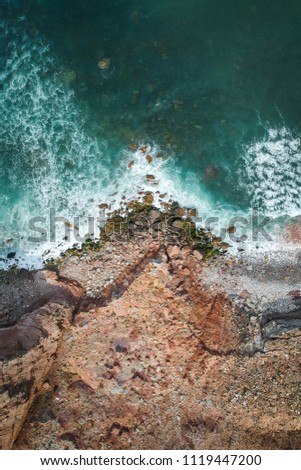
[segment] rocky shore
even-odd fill
[[[300,362],[301,294],[299,258],[278,262],[276,257],[257,264],[244,259],[236,260],[224,255],[227,246],[207,232],[197,230],[193,221],[194,212],[172,203],[160,210],[153,206],[152,197],[145,195],[143,202],[134,201],[125,212],[111,213],[98,243],[88,239],[83,246],[68,250],[60,260],[50,260],[41,272],[13,271],[1,273],[0,298],[0,449],[299,449],[301,444],[301,387]]]

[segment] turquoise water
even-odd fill
[[[4,258],[12,250],[20,253],[24,264],[36,263],[36,258],[60,242],[33,243],[27,240],[31,233],[29,222],[35,216],[49,217],[49,208],[54,208],[57,214],[68,218],[97,216],[99,202],[110,202],[117,207],[124,196],[132,198],[142,189],[165,192],[183,204],[196,206],[202,216],[218,216],[224,223],[232,214],[247,214],[251,206],[259,207],[262,212],[275,218],[300,215],[301,151],[300,133],[301,121],[301,2],[228,0],[147,0],[143,1],[75,0],[39,0],[33,1],[1,0],[0,5],[0,185],[1,249]],[[142,154],[129,149],[130,144],[148,145],[147,153],[154,159],[149,164]],[[154,174],[156,186],[146,179],[147,174]],[[104,59],[102,68],[97,64]]]

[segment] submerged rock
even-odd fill
[[[204,175],[204,179],[208,181],[209,180],[214,180],[219,174],[219,168],[215,165],[211,164],[206,167]]]
[[[76,72],[73,70],[67,70],[63,72],[61,76],[64,83],[66,83],[68,85],[74,81],[76,80],[77,76]]]
[[[138,147],[137,144],[133,143],[132,143],[128,145],[128,148],[131,150],[136,151]]]
[[[111,59],[109,58],[105,58],[101,59],[98,63],[98,67],[102,70],[108,70],[110,68],[111,64]]]

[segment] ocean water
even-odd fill
[[[106,202],[117,208],[124,199],[135,198],[143,189],[163,194],[189,207],[196,207],[204,223],[210,217],[218,218],[216,231],[231,225],[231,216],[249,217],[255,207],[263,217],[269,216],[275,226],[283,225],[291,217],[298,219],[301,212],[301,65],[301,5],[299,1],[243,0],[144,0],[84,0],[0,0],[0,267],[6,267],[18,261],[20,266],[33,267],[41,265],[42,257],[51,256],[75,241],[72,237],[74,218],[78,218],[82,236],[98,236],[97,223],[92,231],[87,219],[98,216],[100,203]],[[57,222],[55,239],[51,238],[51,217],[63,217],[66,222]],[[268,246],[263,239],[252,244],[249,237],[246,243],[253,247]],[[66,225],[70,228],[70,240],[64,240]],[[14,258],[6,258],[12,252],[17,254]],[[147,145],[145,154],[138,149]],[[40,235],[41,241],[31,240]]]

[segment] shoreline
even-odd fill
[[[6,310],[0,330],[1,407],[0,412],[0,447],[19,449],[49,448],[53,449],[94,448],[234,448],[282,448],[289,445],[291,433],[301,429],[301,419],[298,404],[300,394],[296,389],[297,365],[300,358],[301,292],[299,258],[287,259],[287,266],[276,257],[256,264],[245,259],[219,255],[225,253],[226,247],[220,240],[213,240],[205,230],[198,234],[191,213],[187,213],[175,202],[161,212],[148,199],[148,204],[134,202],[125,231],[123,216],[117,212],[112,213],[98,243],[89,240],[79,249],[69,249],[60,260],[48,262],[44,269],[30,272],[25,270],[1,272],[8,284],[1,283],[2,304]],[[274,386],[275,401],[267,403],[274,375],[283,377]],[[171,428],[168,433],[158,432],[155,443],[151,429],[158,429],[163,422]],[[281,416],[282,437],[274,438],[280,431],[277,415]],[[298,438],[291,448],[299,448]],[[287,399],[280,400],[285,391]],[[292,369],[285,376],[282,371]]]

